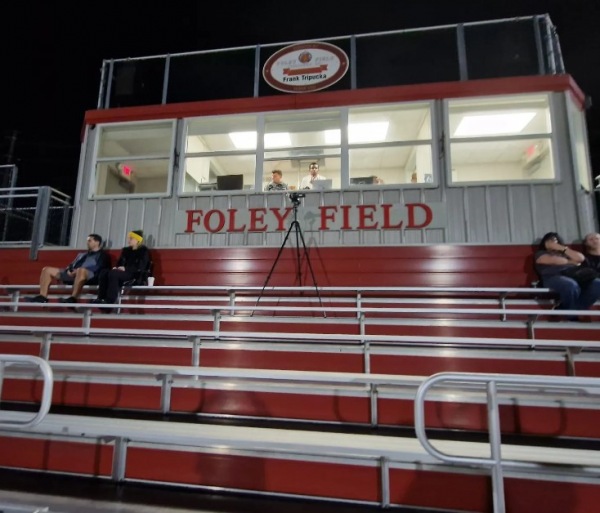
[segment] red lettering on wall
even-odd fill
[[[343,215],[343,219],[341,229],[343,230],[347,230],[352,228],[350,224],[350,211],[352,207],[351,205],[342,205],[340,208],[342,209]]]
[[[229,222],[227,230],[229,232],[242,232],[246,229],[246,225],[244,223],[242,226],[236,227],[235,225],[236,217],[238,210],[239,209],[230,209],[228,210],[229,218]]]
[[[267,231],[267,226],[264,222],[264,218],[267,210],[264,208],[249,208],[250,216],[250,224],[249,231]]]
[[[321,206],[305,214],[302,222],[310,224],[311,228],[316,218],[320,220],[319,230],[376,230],[421,229],[431,225],[434,219],[432,207],[423,203],[413,203],[402,205],[393,204],[371,205],[331,205]],[[267,232],[284,231],[293,211],[292,207],[284,208],[251,208],[247,210],[234,208],[225,210],[213,209],[208,211],[200,210],[186,210],[185,233],[204,232],[213,233],[220,232],[235,233],[246,232]]]
[[[319,230],[327,230],[329,229],[327,221],[335,221],[335,214],[337,213],[338,207],[336,206],[324,206],[320,208],[321,220],[321,224]]]
[[[273,214],[277,220],[278,224],[277,229],[279,231],[285,231],[285,221],[292,211],[292,207],[287,207],[289,208],[285,209],[283,215],[281,214],[280,209],[274,208],[269,209]]]
[[[221,231],[225,224],[226,218],[225,220],[225,215],[222,211],[213,209],[207,212],[205,218],[204,222],[204,226],[207,231],[211,233],[215,233]],[[211,224],[211,219],[215,218],[217,219],[216,226],[212,227]]]
[[[377,229],[378,225],[377,221],[371,224],[367,224],[367,221],[373,221],[373,219],[376,207],[375,205],[358,205],[357,207],[359,211],[359,222],[358,229]]]
[[[391,212],[390,212],[394,205],[386,204],[382,204],[383,214],[383,222],[382,229],[391,229],[396,228],[401,229],[403,225],[403,220],[399,221],[397,224],[393,225],[391,223]]]
[[[194,232],[194,225],[199,225],[201,222],[203,210],[187,210],[186,212],[187,216],[187,220],[185,232],[190,233]]]
[[[406,204],[407,209],[408,213],[408,221],[407,228],[423,228],[429,225],[432,221],[433,217],[433,213],[430,207],[422,203],[415,203],[413,204]],[[415,221],[415,211],[418,207],[423,210],[425,215],[425,220],[422,224],[417,225]]]

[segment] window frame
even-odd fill
[[[156,198],[171,197],[172,191],[175,156],[175,151],[177,136],[177,120],[173,119],[159,119],[149,121],[121,122],[123,123],[114,122],[99,124],[95,135],[94,146],[94,155],[90,183],[89,182],[88,199],[91,200],[118,199],[129,198]],[[114,194],[97,194],[98,172],[98,164],[120,163],[125,160],[130,161],[168,160],[167,169],[167,182],[164,192],[153,192]],[[126,156],[112,157],[97,157],[101,147],[103,131],[112,127],[147,127],[152,125],[156,126],[163,125],[170,125],[170,129],[171,133],[168,153],[161,154],[157,153],[135,154]]]
[[[444,163],[446,170],[445,174],[446,184],[448,188],[464,187],[499,186],[503,185],[550,184],[561,182],[560,168],[558,164],[556,121],[556,108],[552,92],[523,93],[455,98],[447,98],[443,100],[443,145],[448,150],[443,152]],[[554,178],[543,178],[539,179],[525,178],[520,180],[516,179],[494,180],[475,180],[455,181],[452,176],[453,171],[452,160],[452,144],[474,143],[502,141],[519,141],[522,140],[548,140],[550,145],[548,156],[551,160]],[[547,104],[550,132],[535,132],[523,134],[499,135],[472,137],[450,137],[450,103],[459,102],[472,98],[482,101],[489,100],[491,105],[497,104],[499,100],[503,99],[531,97],[540,97],[545,95]]]

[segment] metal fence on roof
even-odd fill
[[[327,38],[318,41],[334,44],[350,56],[350,72],[331,87],[328,91],[519,76],[560,74],[565,72],[557,32],[547,14],[525,17]],[[185,102],[268,96],[287,94],[271,87],[262,76],[263,66],[274,53],[297,41],[271,44],[163,55],[105,60],[102,67],[98,104],[99,109]]]

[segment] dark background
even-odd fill
[[[371,0],[360,3],[324,0],[289,2],[278,0],[248,2],[172,1],[168,2],[114,1],[68,3],[24,0],[20,2],[3,3],[0,49],[2,71],[0,101],[0,162],[15,162],[19,165],[18,187],[50,185],[72,196],[76,186],[84,112],[97,106],[102,59],[135,57],[332,37],[543,14],[549,14],[557,30],[566,68],[587,96],[590,104],[586,113],[594,177],[600,172],[600,0],[449,1]]]

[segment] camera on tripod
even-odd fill
[[[305,197],[307,195],[303,193],[294,192],[290,192],[288,195],[290,199],[293,204],[297,205],[300,203],[300,199]]]

